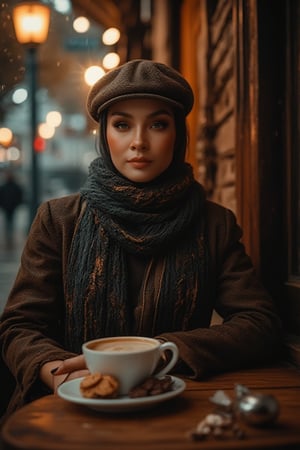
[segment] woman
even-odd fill
[[[281,325],[271,300],[256,278],[252,264],[240,241],[241,231],[232,212],[205,199],[204,189],[194,178],[191,167],[185,161],[187,135],[185,119],[193,105],[193,94],[190,86],[178,72],[162,64],[145,60],[134,60],[108,73],[93,86],[88,97],[87,107],[90,115],[100,124],[98,146],[100,156],[91,164],[87,181],[80,193],[49,201],[40,206],[22,255],[21,266],[1,320],[0,339],[3,359],[15,380],[16,387],[9,406],[8,413],[39,396],[55,391],[59,383],[88,374],[80,348],[84,341],[101,336],[124,335],[145,335],[173,341],[179,346],[180,358],[175,371],[197,379],[215,372],[232,370],[271,361],[277,355],[281,341]],[[215,309],[223,319],[223,324],[210,326],[212,314]]]

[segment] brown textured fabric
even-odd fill
[[[192,109],[194,98],[191,87],[178,71],[161,63],[148,60],[143,60],[139,59],[128,62],[110,71],[103,77],[94,84],[89,93],[87,101],[87,109],[92,118],[98,122],[101,111],[105,109],[115,102],[123,100],[142,97],[143,98],[154,98],[166,101],[171,105],[181,109],[186,116]]]
[[[204,204],[205,194],[201,185],[195,181],[190,164],[183,164],[175,170],[169,169],[157,179],[142,186],[131,182],[109,168],[101,156],[91,164],[87,181],[81,192],[86,204],[71,245],[66,283],[66,343],[69,350],[79,352],[83,342],[98,336],[128,335],[130,328],[132,311],[128,296],[128,272],[126,254],[149,255],[151,268],[144,278],[144,283],[140,294],[145,305],[155,305],[154,310],[147,317],[149,333],[158,334],[166,329],[170,331],[187,329],[199,303],[201,292],[197,285],[203,283],[203,274],[207,264],[204,248],[202,210]]]
[[[265,363],[276,357],[281,349],[281,325],[271,300],[256,278],[252,265],[240,242],[241,232],[232,213],[228,210],[207,201],[205,219],[207,231],[207,243],[209,247],[209,265],[207,269],[207,282],[189,330],[161,333],[160,337],[171,340],[179,346],[180,362],[175,370],[179,373],[184,372],[196,378],[200,378],[212,372],[223,371]],[[0,322],[0,346],[3,360],[18,382],[7,413],[37,397],[45,394],[45,390],[38,380],[39,367],[47,361],[67,358],[72,354],[64,349],[65,291],[64,280],[72,237],[82,208],[80,195],[73,195],[68,197],[49,201],[40,207],[22,256],[21,267]],[[138,325],[141,334],[148,332],[146,323],[141,320],[142,306],[132,299],[134,318],[130,331],[134,333]],[[210,327],[211,316],[214,308],[224,317],[224,324]],[[132,270],[140,262],[137,258],[130,266]],[[138,293],[132,292],[130,298],[137,297]]]

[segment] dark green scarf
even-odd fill
[[[66,344],[72,351],[81,352],[81,344],[88,339],[113,335],[140,334],[156,335],[164,331],[186,329],[191,326],[200,298],[200,290],[204,271],[203,216],[204,194],[203,188],[194,179],[191,166],[182,162],[180,170],[171,168],[153,182],[142,184],[133,183],[121,176],[106,163],[104,157],[99,157],[91,164],[87,181],[81,192],[84,202],[83,212],[78,222],[70,251],[66,287]],[[137,323],[132,324],[133,312],[127,297],[128,289],[128,267],[126,257],[129,253],[149,256],[149,262],[138,303],[139,317]]]

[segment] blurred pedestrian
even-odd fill
[[[4,211],[5,223],[5,232],[6,242],[9,246],[13,244],[15,224],[15,213],[17,208],[23,201],[23,190],[20,184],[16,180],[14,176],[11,172],[6,173],[6,178],[4,182],[0,187],[0,208]]]

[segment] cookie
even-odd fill
[[[87,376],[82,380],[80,384],[80,388],[84,390],[84,389],[88,389],[98,384],[102,377],[103,376],[99,373],[95,373]]]
[[[119,383],[117,379],[111,375],[103,375],[99,373],[93,373],[83,378],[80,384],[80,391],[83,397],[88,398],[114,398],[118,396],[119,388]]]
[[[119,387],[119,383],[115,378],[110,375],[103,375],[102,379],[101,380],[95,387],[95,393],[97,397],[104,398],[113,398],[117,396],[118,394]]]

